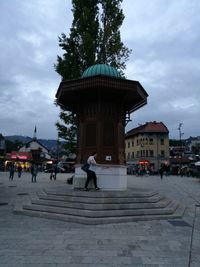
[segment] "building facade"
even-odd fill
[[[188,149],[188,151],[192,152],[191,153],[200,155],[200,136],[196,136],[198,137],[191,137],[186,140],[186,145]]]
[[[12,151],[11,153],[7,153],[6,156],[5,168],[8,169],[11,162],[17,167],[17,166],[21,165],[24,171],[25,170],[30,170],[30,168],[33,162],[35,163],[43,169],[48,164],[52,164],[53,161],[48,149],[44,146],[35,138],[34,137],[31,141],[25,144],[17,151]]]
[[[48,149],[43,145],[35,138],[33,138],[33,140],[27,143],[19,149],[19,152],[27,152],[32,154],[33,161],[37,163],[45,162],[47,161],[51,161],[52,159]]]
[[[134,164],[144,169],[149,169],[157,172],[162,164],[169,165],[169,132],[166,126],[162,122],[158,122],[154,121],[155,122],[148,122],[138,127],[131,130],[126,133],[125,142],[125,148],[126,160],[127,164]]]

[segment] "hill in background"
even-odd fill
[[[5,139],[13,142],[18,141],[23,143],[24,144],[25,144],[31,141],[32,139],[31,137],[18,135],[14,135],[10,136],[4,136]],[[55,151],[57,147],[57,140],[51,139],[37,139],[39,142],[50,150],[53,151]]]

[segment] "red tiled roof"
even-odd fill
[[[145,124],[135,128],[131,130],[126,133],[126,137],[127,137],[141,133],[169,133],[168,128],[163,124],[165,123],[159,122],[153,121],[155,122],[146,122]]]

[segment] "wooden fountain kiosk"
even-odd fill
[[[125,128],[127,120],[130,118],[130,114],[146,104],[148,95],[147,93],[138,81],[127,80],[120,76],[119,72],[113,67],[103,64],[98,64],[92,66],[85,70],[81,78],[74,80],[67,80],[61,82],[56,94],[57,103],[62,106],[67,110],[75,113],[77,117],[78,134],[77,137],[77,159],[73,184],[74,188],[83,188],[85,183],[86,175],[81,169],[82,164],[86,162],[87,158],[95,151],[97,152],[97,162],[99,165],[96,170],[98,186],[103,190],[127,190],[127,179],[125,161]]]

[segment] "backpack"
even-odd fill
[[[86,163],[80,168],[84,171],[87,172],[89,170],[90,164]]]

